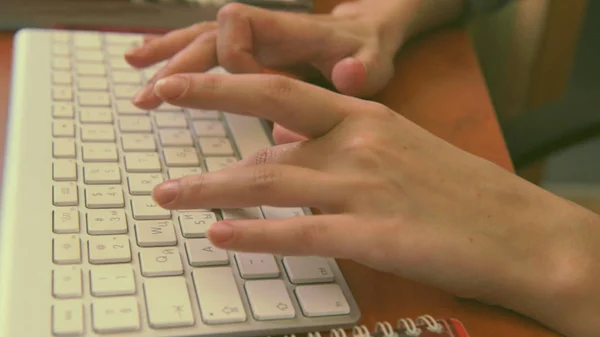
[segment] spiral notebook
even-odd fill
[[[422,315],[415,319],[407,318],[402,318],[398,320],[395,326],[388,322],[379,322],[371,329],[363,325],[359,325],[352,328],[352,330],[334,329],[329,332],[329,337],[424,337],[471,337],[463,324],[460,320],[453,318],[435,318],[430,315]],[[305,337],[323,337],[320,332],[311,332]],[[285,337],[297,337],[294,335]]]

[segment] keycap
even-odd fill
[[[74,122],[71,120],[57,120],[53,122],[53,136],[56,137],[74,137],[75,135],[75,129]]]
[[[156,112],[154,116],[156,124],[159,128],[187,128],[188,125],[186,115],[182,113],[160,112]]]
[[[52,274],[53,278],[52,284],[53,288],[53,296],[57,298],[76,298],[81,297],[83,293],[82,286],[82,272],[80,268],[73,266],[63,266],[54,269]]]
[[[120,208],[124,207],[124,199],[123,192],[120,185],[90,185],[85,188],[86,206],[89,208]]]
[[[220,115],[218,111],[210,110],[205,110],[189,109],[189,115],[192,120],[207,119],[219,119]]]
[[[133,218],[137,220],[167,220],[171,218],[171,211],[162,208],[155,203],[151,196],[132,196],[131,199]]]
[[[144,248],[139,250],[141,272],[143,276],[147,277],[166,276],[174,276],[183,274],[183,266],[180,254],[177,248],[169,247],[155,247],[153,248]]]
[[[136,297],[115,297],[113,298],[99,298],[94,300],[92,304],[92,318],[94,331],[101,333],[111,333],[135,331],[139,330],[141,325],[140,320],[140,314]]]
[[[256,207],[249,207],[247,208],[223,209],[222,208],[222,213],[223,219],[228,220],[251,219],[262,219],[263,217],[260,208]]]
[[[200,161],[198,155],[194,147],[173,147],[171,148],[164,148],[163,151],[165,159],[166,165],[170,167],[200,166]]]
[[[113,83],[118,84],[141,84],[142,82],[142,78],[140,73],[136,71],[112,71],[111,75]]]
[[[75,160],[65,159],[61,159],[53,161],[53,181],[75,181],[77,178],[77,166]]]
[[[187,129],[163,129],[159,131],[160,138],[162,146],[193,146],[194,144],[191,134]]]
[[[108,81],[102,77],[86,77],[82,76],[77,79],[78,90],[89,91],[108,91],[109,87]]]
[[[78,233],[80,230],[80,221],[79,212],[77,207],[58,207],[53,210],[53,232],[59,234]]]
[[[222,122],[217,120],[213,121],[206,121],[203,120],[199,121],[194,121],[193,125],[195,133],[197,137],[206,136],[213,136],[217,137],[220,136],[224,137],[228,135],[227,134],[224,126]]]
[[[320,257],[302,256],[287,256],[283,258],[283,263],[286,269],[291,282],[297,284],[323,282],[331,282],[335,279],[326,259]]]
[[[350,307],[339,285],[335,284],[318,284],[316,285],[309,285],[299,286],[295,288],[295,293],[299,303],[305,316],[309,317],[332,316],[350,314]]]
[[[83,33],[73,34],[73,43],[76,48],[81,49],[99,49],[102,47],[102,43],[101,34],[94,32],[81,32]]]
[[[70,87],[62,86],[54,86],[52,90],[53,99],[56,101],[72,101],[73,99],[73,93],[71,88]]]
[[[115,142],[115,133],[112,125],[106,125],[89,124],[81,126],[81,137],[83,142]]]
[[[161,172],[161,164],[158,155],[155,153],[125,153],[125,164],[127,172],[134,173],[152,173]]]
[[[130,46],[122,45],[109,45],[105,47],[106,51],[106,53],[110,56],[123,57],[124,54],[131,48]]]
[[[133,68],[124,58],[120,57],[112,57],[108,59],[108,62],[110,66],[113,71],[117,70],[133,70]]]
[[[107,107],[111,105],[111,99],[109,94],[104,92],[88,91],[82,91],[78,93],[78,101],[81,106],[94,106]]]
[[[56,235],[53,239],[53,259],[54,263],[59,264],[76,264],[80,263],[81,259],[81,253],[80,240],[77,235],[68,235]]]
[[[89,234],[94,235],[121,234],[124,234],[128,232],[127,216],[123,210],[116,210],[113,209],[109,210],[91,210],[87,212],[87,230]]]
[[[261,321],[270,320],[290,319],[296,316],[293,304],[284,282],[281,280],[278,279],[274,280],[254,280],[245,282],[245,289],[254,318]]]
[[[141,90],[141,85],[132,85],[120,84],[117,84],[113,85],[113,92],[115,97],[119,99],[132,99],[137,93],[137,92]],[[121,100],[117,101],[121,103]]]
[[[189,238],[200,238],[205,237],[208,229],[211,225],[217,221],[216,213],[210,212],[182,212],[179,217],[179,222],[181,227],[181,231],[184,237]]]
[[[81,62],[95,62],[99,63],[104,61],[104,55],[101,51],[97,50],[76,50],[75,53],[75,57],[76,61]]]
[[[195,323],[194,314],[192,310],[190,296],[186,282],[185,277],[163,277],[159,278],[148,278],[144,279],[143,285],[147,308],[149,324],[152,328],[157,329],[178,327],[193,326]]]
[[[72,77],[70,72],[64,71],[54,71],[52,74],[52,83],[55,84],[59,84],[70,85],[72,82]]]
[[[168,169],[168,173],[169,179],[175,179],[190,175],[196,175],[202,173],[202,169],[199,167],[176,167],[174,168],[170,168]]]
[[[58,118],[74,118],[74,112],[73,103],[71,102],[53,102],[52,107],[53,117]]]
[[[131,261],[131,251],[129,239],[126,235],[120,235],[112,236],[104,235],[102,236],[93,236],[89,238],[88,245],[88,250],[89,262],[92,264],[126,263]]]
[[[57,301],[52,307],[52,330],[55,336],[70,336],[83,334],[84,330],[84,318],[83,305],[80,300],[72,299],[71,300]]]
[[[246,321],[247,317],[235,279],[231,267],[194,268],[192,274],[203,321],[207,324],[218,324],[242,322]]]
[[[203,155],[206,156],[220,155],[225,156],[230,156],[234,155],[234,150],[228,138],[222,137],[200,137],[198,139],[201,150]]]
[[[106,76],[107,71],[106,67],[102,64],[96,63],[78,63],[76,66],[76,72],[78,76]]]
[[[261,207],[265,219],[277,219],[293,217],[300,216],[304,216],[305,214],[304,209],[297,207],[281,207],[265,206]]]
[[[135,225],[136,236],[139,247],[156,247],[173,246],[177,244],[177,238],[174,227],[171,221],[138,221]]]
[[[122,142],[123,150],[127,152],[152,152],[156,151],[156,144],[153,135],[149,134],[122,134]]]
[[[71,63],[69,58],[65,57],[54,57],[52,60],[52,65],[53,69],[58,70],[70,70],[71,66]]]
[[[118,264],[114,265],[96,265],[91,267],[90,272],[90,285],[92,295],[97,297],[127,295],[133,295],[136,291],[136,286],[134,273],[132,267],[126,264]]]
[[[53,55],[58,56],[66,56],[68,57],[70,53],[70,49],[67,43],[54,43],[52,46],[52,51]]]
[[[122,133],[123,132],[148,133],[152,132],[152,127],[151,122],[149,117],[145,116],[122,116],[119,120],[119,127]]]
[[[117,151],[114,144],[91,143],[83,144],[82,148],[83,162],[117,162],[118,160]]]
[[[238,161],[236,157],[208,157],[206,158],[205,159],[205,163],[208,171],[210,172],[214,172],[222,169]]]
[[[117,100],[116,103],[116,110],[119,115],[147,115],[149,111],[141,109],[133,105],[131,101],[130,102],[131,98],[127,99],[129,100]]]
[[[67,43],[71,40],[71,36],[70,32],[61,30],[57,30],[52,32],[52,39],[54,42],[63,43]]]
[[[141,36],[136,34],[131,34],[120,33],[114,34],[106,35],[106,43],[114,45],[115,44],[119,44],[129,48],[134,47],[132,46],[140,44],[144,41]]]
[[[224,115],[232,135],[234,142],[237,146],[240,155],[242,159],[250,156],[262,149],[272,146],[270,141],[260,120],[253,117],[226,113]]]
[[[274,256],[270,254],[254,253],[242,253],[236,252],[235,257],[241,276],[246,279],[267,278],[277,277],[281,274],[279,268]]]
[[[78,188],[76,184],[71,182],[56,182],[53,186],[53,202],[55,206],[77,206],[79,198],[78,197]]]
[[[151,195],[152,192],[155,186],[163,182],[162,174],[158,173],[133,173],[128,175],[128,185],[130,194],[135,195]]]
[[[84,180],[86,184],[121,184],[121,179],[120,168],[118,164],[110,163],[86,163],[84,166]]]
[[[189,264],[196,267],[205,266],[225,265],[229,264],[229,257],[226,251],[215,247],[212,244],[208,239],[198,238],[200,239],[187,239],[185,245]]]
[[[112,111],[110,108],[100,107],[81,107],[79,110],[80,118],[80,122],[84,124],[88,124],[93,123],[95,124],[100,123],[104,123],[108,124],[113,122]]]

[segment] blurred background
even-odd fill
[[[507,143],[519,175],[553,192],[600,213],[600,1],[570,0],[518,0],[493,15],[479,18],[471,24],[469,28],[493,102],[504,130]]]

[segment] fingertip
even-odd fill
[[[206,234],[210,241],[214,244],[219,247],[224,247],[231,243],[235,235],[235,228],[230,223],[224,222],[216,222],[210,226]]]
[[[179,75],[175,75],[158,80],[154,85],[154,94],[158,97],[166,101],[176,100],[185,94],[189,86],[189,79],[187,76]]]
[[[155,186],[152,192],[152,197],[155,202],[160,206],[164,208],[168,208],[177,198],[180,192],[181,186],[179,179],[172,179]]]
[[[355,58],[349,57],[338,62],[333,68],[331,77],[334,85],[340,92],[347,95],[356,96],[360,96],[366,83],[367,75],[367,71],[365,65]]]

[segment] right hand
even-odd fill
[[[306,74],[308,70],[317,71],[330,80],[340,93],[355,96],[369,96],[382,89],[394,74],[393,58],[401,42],[398,34],[384,34],[379,20],[374,17],[373,2],[363,0],[340,4],[330,15],[314,15],[301,13],[277,12],[241,4],[230,4],[219,10],[217,22],[204,22],[170,32],[162,36],[148,38],[144,44],[128,52],[125,57],[132,66],[142,68],[170,59],[166,66],[156,74],[133,100],[139,108],[152,109],[162,103],[152,90],[154,83],[161,78],[178,73],[205,72],[216,66],[221,66],[231,73],[261,73],[266,69],[281,71],[298,75]]]

